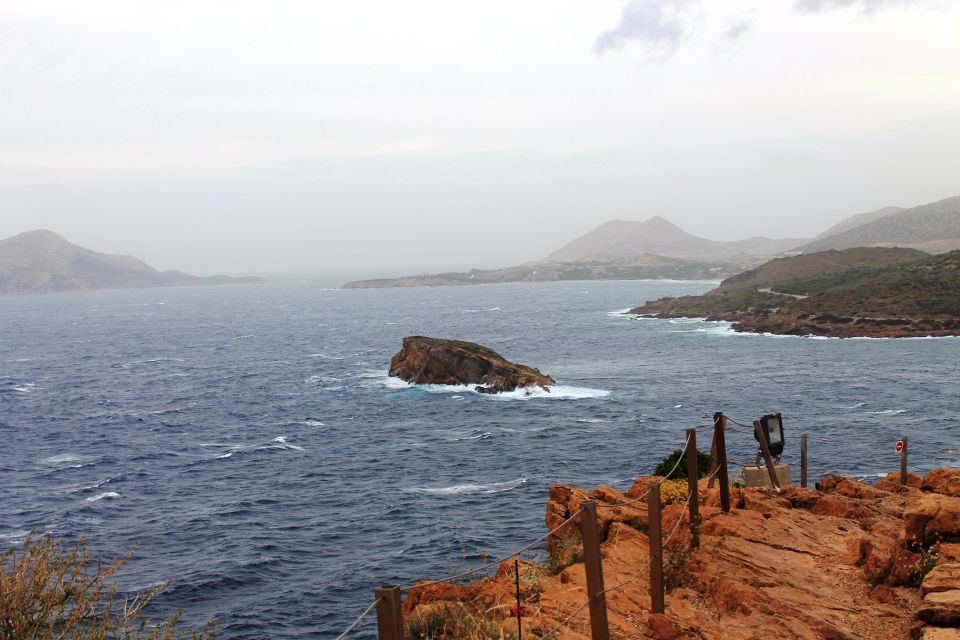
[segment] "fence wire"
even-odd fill
[[[348,636],[361,622],[376,606],[382,599],[378,598],[370,605],[368,607],[344,632],[337,636],[336,640],[342,640]]]

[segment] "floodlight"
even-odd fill
[[[782,420],[781,413],[764,415],[760,419],[760,423],[769,448],[771,457],[779,458],[783,451],[784,447],[784,442]]]

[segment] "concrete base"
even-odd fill
[[[772,488],[768,471],[765,465],[761,464],[759,467],[753,466],[747,466],[742,468],[743,479],[746,487],[763,487]],[[792,470],[791,465],[785,464],[775,464],[774,466],[777,479],[781,488],[792,484]]]

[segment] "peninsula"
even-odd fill
[[[212,285],[263,282],[261,278],[251,277],[238,278],[220,275],[199,277],[173,270],[161,272],[132,256],[99,253],[73,244],[54,232],[44,229],[20,234],[0,241],[0,294],[23,294],[65,292],[104,289]]]
[[[871,247],[827,251],[771,260],[763,265],[724,280],[718,288],[703,295],[659,299],[630,310],[631,314],[659,317],[695,317],[733,322],[733,330],[746,332],[843,337],[895,337],[960,335],[960,250],[931,256],[915,249]]]

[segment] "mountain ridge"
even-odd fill
[[[0,294],[48,293],[105,289],[174,286],[194,286],[261,282],[261,278],[235,278],[221,275],[198,277],[174,270],[159,271],[136,257],[129,255],[100,253],[71,243],[55,232],[45,229],[40,229],[23,233],[0,240]]]
[[[954,196],[906,209],[892,208],[896,211],[832,235],[820,236],[812,241],[796,247],[797,252],[814,253],[831,249],[842,249],[867,246],[896,246],[918,249],[931,253],[943,253],[960,248],[960,196]],[[885,210],[881,210],[860,216],[875,214]],[[846,220],[854,220],[858,215]]]
[[[606,222],[583,234],[547,256],[543,262],[602,262],[648,254],[702,261],[723,261],[737,254],[768,256],[779,254],[805,242],[803,238],[772,239],[758,236],[736,241],[714,241],[691,234],[658,214],[643,221],[629,221],[616,219]]]

